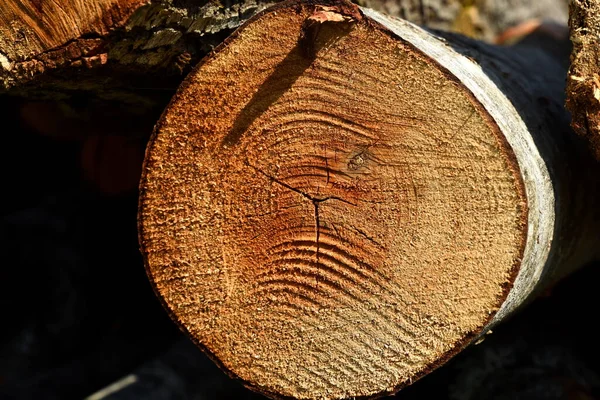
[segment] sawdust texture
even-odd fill
[[[292,4],[261,15],[243,28],[191,73],[163,116],[147,150],[140,200],[140,240],[151,282],[176,321],[229,373],[242,379],[248,386],[268,395],[307,399],[360,397],[392,392],[434,368],[479,333],[502,303],[518,268],[526,233],[526,201],[513,156],[499,130],[466,89],[426,57],[375,24],[346,11],[341,17],[314,18],[333,11],[326,7]]]

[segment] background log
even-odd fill
[[[175,88],[192,65],[219,43],[242,22],[271,2],[259,0],[236,1],[226,3],[160,0],[96,0],[89,2],[75,2],[63,0],[55,2],[22,2],[18,0],[10,0],[0,5],[0,90],[17,94],[56,99],[75,92],[90,91],[101,98],[142,105],[153,100],[151,95]]]
[[[576,132],[587,139],[591,149],[600,160],[600,13],[600,2],[595,0],[572,0],[570,8],[570,20],[571,38],[573,45],[573,52],[571,58],[571,66],[569,72],[567,91],[568,95],[566,104],[572,116],[572,125]]]
[[[430,372],[564,275],[598,257],[598,173],[582,145],[571,134],[563,104],[566,63],[528,43],[507,50],[449,34],[434,35],[405,22],[341,2],[304,3],[292,2],[270,9],[247,24],[192,72],[163,116],[148,147],[140,194],[140,240],[150,278],[175,321],[230,374],[239,377],[250,387],[267,395],[306,398],[338,398],[370,396],[393,392]]]
[[[0,4],[0,91],[32,97],[57,99],[69,98],[82,92],[90,92],[100,99],[148,107],[153,102],[159,102],[163,105],[191,67],[243,22],[266,6],[273,4],[275,0],[251,0],[215,2],[160,0],[115,0],[71,1],[61,0],[53,2],[9,0]],[[507,28],[533,18],[566,21],[566,0],[548,0],[533,2],[526,0],[497,1],[481,0],[473,2],[426,0],[363,0],[360,4],[434,28],[454,31],[485,40],[492,41]]]

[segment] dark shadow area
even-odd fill
[[[341,38],[349,33],[352,25],[348,23],[328,23],[313,24],[300,35],[298,45],[291,50],[259,88],[239,114],[230,132],[222,141],[222,146],[232,146],[238,143],[241,137],[253,123],[259,117],[286,92],[290,89],[297,80],[312,64],[317,53],[331,45]]]
[[[4,127],[1,166],[3,190],[0,226],[3,260],[0,278],[0,297],[4,315],[0,339],[0,399],[80,399],[132,370],[136,366],[164,350],[179,334],[160,306],[147,280],[138,249],[136,219],[137,201],[136,184],[115,184],[124,176],[134,176],[140,165],[127,172],[128,163],[119,163],[117,168],[106,168],[106,164],[134,158],[140,148],[107,132],[105,137],[90,140],[89,131],[69,132],[71,124],[54,108],[46,108],[41,102],[35,107],[16,98],[0,98],[0,110]],[[122,156],[106,157],[105,151],[115,153],[115,143]],[[134,127],[133,120],[124,123]]]
[[[311,65],[313,60],[302,56],[298,47],[295,47],[281,62],[274,71],[260,87],[240,113],[236,120],[230,132],[222,141],[222,146],[232,146],[238,143],[241,137],[248,129],[256,119],[260,117],[264,112],[286,92],[289,90],[296,81],[306,70]]]

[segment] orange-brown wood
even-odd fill
[[[165,113],[147,150],[140,202],[140,238],[150,278],[177,322],[228,371],[264,394],[302,398],[349,398],[392,392],[434,367],[481,331],[505,299],[522,257],[526,233],[527,203],[513,154],[496,125],[472,95],[434,62],[362,16],[352,7],[293,5],[263,15],[245,27],[191,74]]]
[[[0,45],[5,57],[15,60],[23,59],[64,45],[74,40],[87,36],[92,38],[106,34],[111,30],[122,25],[132,13],[141,5],[150,2],[146,0],[58,0],[54,1],[36,0],[6,0],[0,3]]]
[[[9,88],[17,84],[26,82],[32,78],[49,70],[68,67],[90,67],[105,64],[108,59],[103,39],[109,32],[124,25],[132,14],[149,0],[58,0],[54,1],[34,0],[5,0],[0,3],[0,90]]]

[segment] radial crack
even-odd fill
[[[319,262],[319,249],[320,229],[319,206],[319,202],[313,202],[315,209],[315,215],[316,235],[316,259],[317,265]]]
[[[319,261],[320,241],[319,243],[320,237],[320,229],[319,206],[319,202],[313,200],[313,204],[315,209],[315,222],[316,250],[315,255],[317,268],[319,265]],[[315,276],[316,284],[317,288],[318,286],[318,276]]]
[[[293,187],[285,182],[281,181],[274,177],[266,173],[260,169],[250,164],[246,164],[256,170],[259,173],[263,175],[272,181],[290,190],[295,192],[312,201],[313,202],[316,200],[311,196],[298,189]]]
[[[314,197],[270,175],[266,173],[262,170],[246,162],[247,165],[273,182],[279,184],[287,189],[299,194],[311,201],[314,207],[315,229],[315,246],[316,244],[315,261],[317,265],[319,265],[320,259],[320,222],[319,207],[320,203],[330,200],[335,200],[355,206],[356,204],[342,198],[335,196],[330,196],[322,198]],[[316,285],[318,288],[318,277],[316,277]]]
[[[254,169],[259,173],[266,177],[272,181],[286,188],[299,194],[308,199],[315,204],[323,202],[329,200],[336,200],[356,207],[356,204],[337,196],[329,196],[321,198],[312,196],[272,176],[266,173],[260,169],[248,163],[246,164]]]
[[[381,248],[385,248],[384,246],[372,237],[362,230],[356,227],[352,227],[352,229],[369,241]]]

